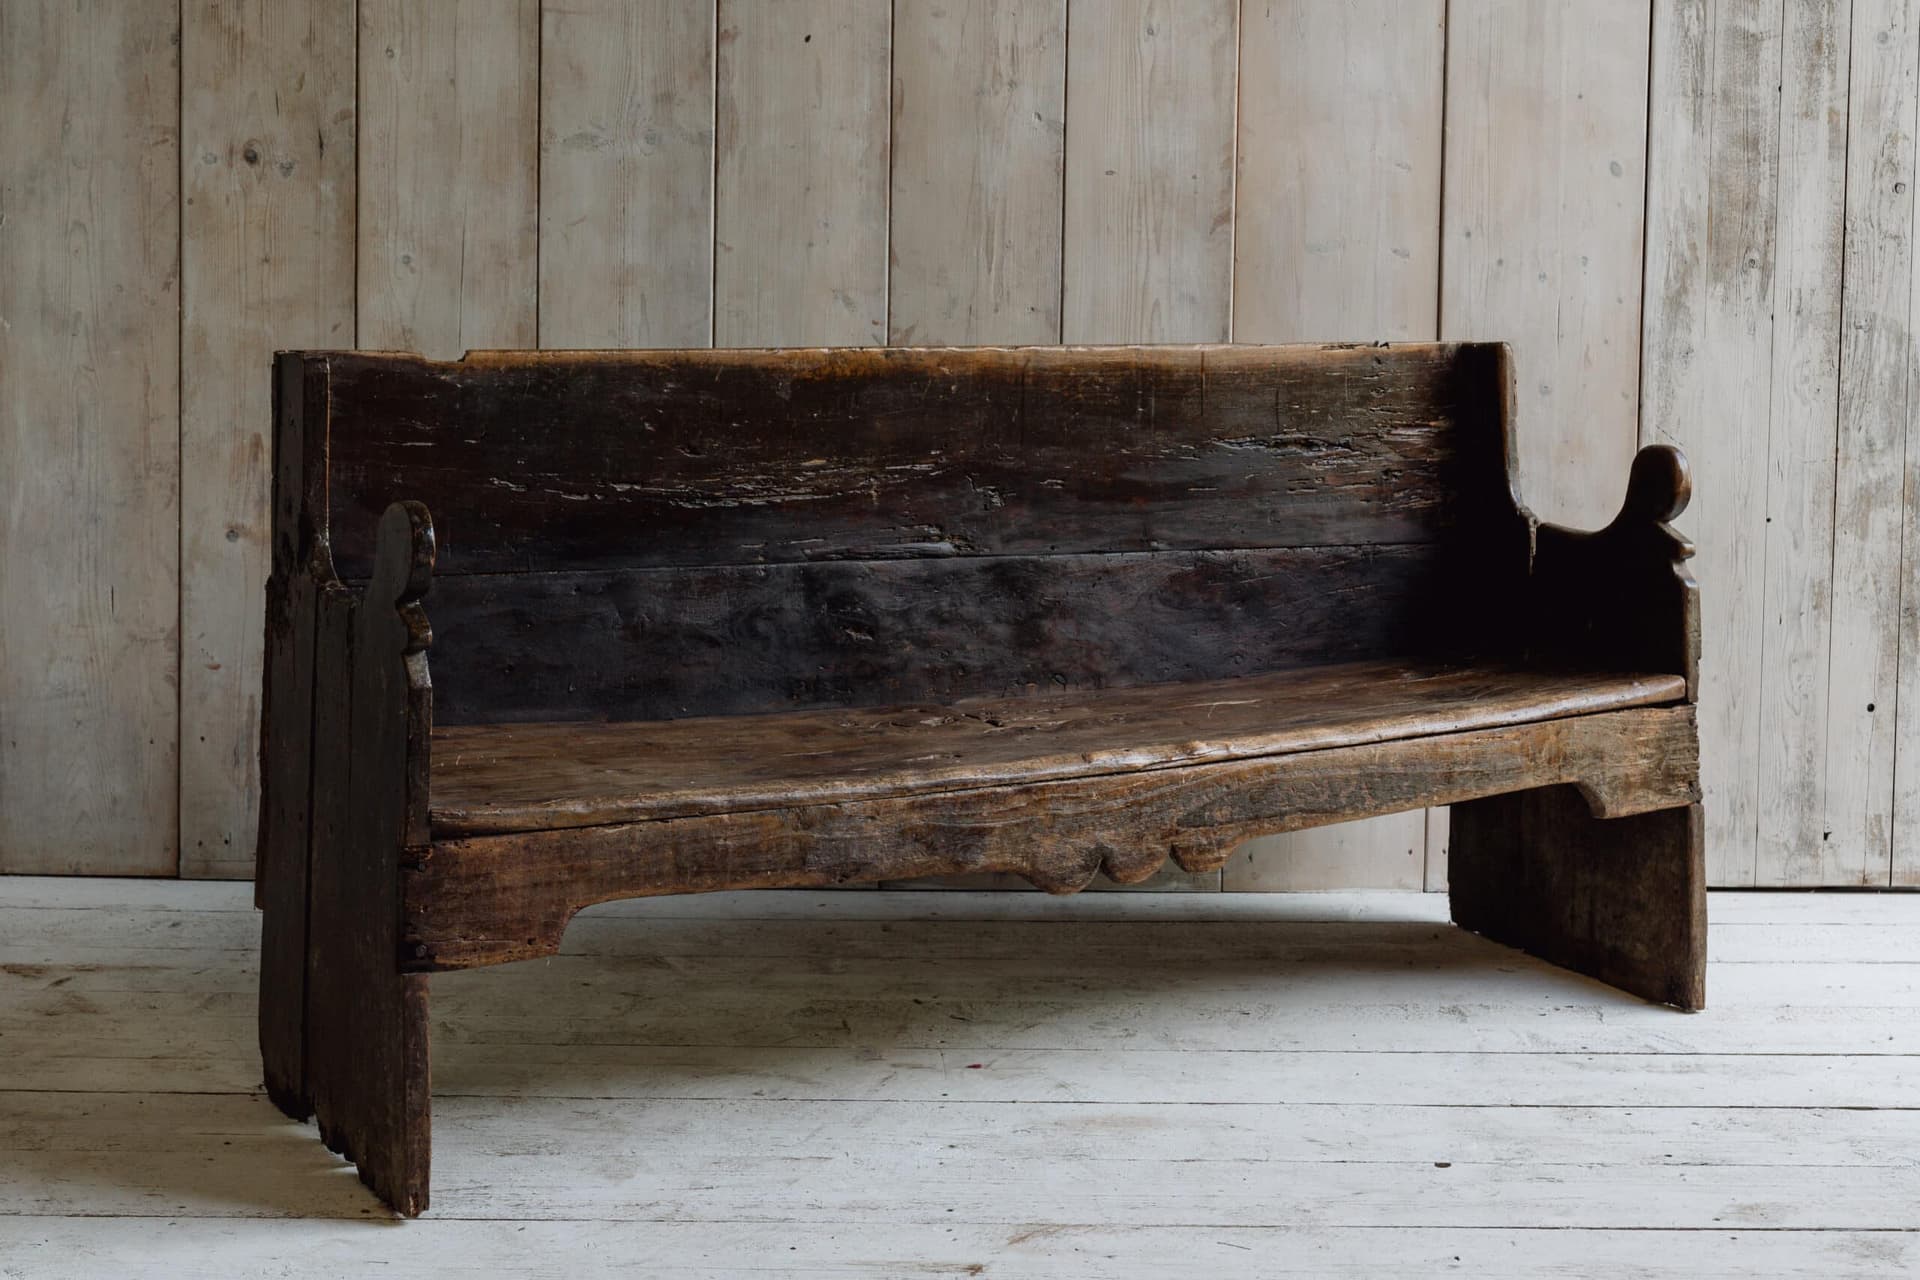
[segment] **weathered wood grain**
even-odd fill
[[[1449,666],[1389,661],[1315,668],[1281,675],[1094,691],[1042,690],[1032,696],[856,711],[601,724],[471,725],[435,730],[431,818],[435,838],[574,827],[801,804],[834,803],[1156,769],[1482,729],[1686,699],[1683,677],[1546,673],[1504,666]]]
[[[1428,340],[1437,335],[1440,279],[1440,213],[1445,25],[1445,0],[1362,0],[1330,5],[1317,0],[1251,0],[1241,11],[1232,337],[1241,342]]]
[[[1513,340],[1523,378],[1519,396],[1521,492],[1544,518],[1583,528],[1596,527],[1611,515],[1613,478],[1625,469],[1637,442],[1641,273],[1648,100],[1649,0],[1543,5],[1531,0],[1454,0],[1448,7],[1441,337],[1497,335]]]
[[[1781,180],[1781,72],[1796,74],[1804,59],[1783,62],[1782,5],[1711,5],[1704,0],[1654,5],[1651,118],[1643,366],[1643,440],[1683,445],[1696,469],[1700,497],[1683,526],[1700,543],[1699,574],[1711,587],[1703,597],[1703,643],[1713,657],[1703,670],[1700,694],[1708,860],[1715,885],[1755,884],[1755,838],[1760,779],[1755,767],[1761,703],[1765,527],[1778,251],[1776,204]]]
[[[1920,503],[1910,499],[1920,493],[1920,393],[1920,388],[1909,382],[1903,437],[1903,504],[1901,522],[1901,549],[1898,665],[1896,674],[1897,708],[1905,711],[1896,718],[1889,884],[1902,887],[1920,886],[1920,716],[1912,713],[1920,704],[1920,645],[1911,642],[1920,612],[1920,528]],[[1912,310],[1913,301],[1920,301],[1920,253],[1907,252],[1909,301],[1908,336],[1920,325],[1920,314]],[[1920,189],[1909,176],[1909,194]],[[1883,715],[1885,708],[1876,702],[1872,712]],[[1920,215],[1908,227],[1920,230]],[[1906,121],[1896,112],[1895,125]],[[1901,95],[1893,95],[1894,102],[1905,102]],[[1920,135],[1920,123],[1914,124],[1915,135]]]
[[[1830,671],[1834,662],[1867,656],[1868,637],[1851,637],[1854,651],[1832,649],[1836,457],[1849,154],[1846,104],[1850,71],[1850,5],[1816,4],[1786,6],[1780,67],[1780,186],[1777,194],[1770,411],[1767,428],[1763,524],[1751,532],[1761,540],[1760,680],[1732,695],[1760,703],[1750,757],[1758,776],[1754,856],[1758,884],[1779,885],[1819,874],[1831,839],[1824,787],[1829,767]],[[1850,822],[1842,843],[1858,848],[1859,824]],[[1867,761],[1849,762],[1865,773]]]
[[[321,1148],[267,1111],[243,1040],[253,923],[237,884],[7,877],[1,886],[0,1030],[21,1049],[0,1057],[0,1146],[7,1154],[0,1250],[29,1275],[166,1278],[205,1269],[319,1277],[404,1262],[423,1273],[462,1257],[558,1280],[583,1234],[658,1280],[720,1280],[761,1263],[872,1277],[979,1261],[1024,1278],[1082,1270],[1095,1247],[1113,1276],[1162,1277],[1214,1257],[1229,1274],[1263,1249],[1305,1260],[1316,1275],[1443,1272],[1458,1255],[1489,1276],[1613,1270],[1692,1279],[1705,1268],[1814,1277],[1914,1269],[1903,1225],[1920,1113],[1886,1107],[1920,1088],[1912,963],[1920,918],[1914,894],[1722,894],[1712,897],[1713,1014],[1680,1018],[1444,925],[1446,903],[1409,894],[1082,896],[764,893],[636,900],[583,913],[554,961],[435,977],[436,1212],[397,1231]],[[1222,1161],[1180,1213],[1207,1214],[1208,1228],[1070,1228],[1007,1245],[1035,1223],[1076,1224],[1116,1190],[1115,1169],[1179,1177],[1200,1148]],[[822,1128],[848,1135],[833,1187],[808,1178]],[[1253,1189],[1282,1228],[1225,1226]],[[949,1214],[954,1169],[999,1188]],[[983,1223],[899,1228],[902,1195],[937,1216]],[[1157,1175],[1116,1193],[1167,1215]],[[1684,1230],[1540,1230],[1548,1224],[1657,1222]],[[132,953],[127,920],[169,952]],[[994,1175],[995,1154],[1016,1158],[1032,1179]],[[990,958],[987,976],[969,980],[954,957]],[[661,1219],[731,1205],[683,1229]],[[1038,1186],[1059,1213],[1031,1213]]]
[[[896,4],[892,37],[893,89],[891,156],[889,341],[900,345],[1059,342],[1067,0],[960,0],[956,3]]]
[[[271,379],[265,374],[275,348],[352,345],[354,337],[354,236],[356,199],[355,7],[353,0],[247,0],[243,3],[182,5],[181,532],[180,844],[183,876],[252,876],[263,675],[258,599],[269,568]]]
[[[537,346],[539,5],[536,0],[399,0],[360,6],[358,61],[360,134],[357,251],[357,345],[452,357],[469,348]]]
[[[346,601],[343,592],[326,598],[350,612],[350,642],[323,653],[318,697],[330,716],[346,705],[346,731],[318,738],[307,977],[307,1087],[323,1142],[357,1164],[360,1178],[394,1209],[411,1217],[427,1208],[430,1145],[427,986],[424,976],[398,972],[400,916],[396,894],[404,866],[426,842],[432,696],[424,658],[430,635],[418,602],[431,574],[434,534],[423,507],[395,504],[382,523],[378,564],[364,596]]]
[[[887,339],[890,0],[718,0],[718,46],[713,300],[715,345],[880,344]]]
[[[0,495],[0,871],[171,876],[178,867],[179,225],[178,10],[166,4],[0,4]]]
[[[1505,373],[1486,346],[1409,345],[1405,347],[1001,348],[479,355],[451,365],[372,355],[311,354],[331,371],[329,541],[342,575],[365,576],[370,533],[387,503],[405,497],[426,502],[443,524],[443,577],[478,572],[927,556],[1432,542],[1508,503],[1497,407]]]
[[[1466,928],[1652,1000],[1695,1011],[1705,1006],[1707,927],[1702,812],[1698,804],[1626,816],[1598,817],[1573,787],[1557,786],[1457,803],[1451,812],[1450,899],[1454,920]]]
[[[539,333],[541,345],[554,348],[701,346],[712,336],[715,0],[572,0],[564,6],[543,7],[539,55]]]
[[[1697,749],[1692,709],[1684,706],[1619,711],[1503,728],[1133,774],[858,802],[441,841],[402,875],[409,965],[422,969],[469,967],[551,953],[575,910],[609,898],[754,886],[800,886],[969,871],[1014,871],[1055,892],[1079,889],[1101,868],[1122,882],[1150,875],[1171,854],[1190,870],[1217,864],[1250,836],[1545,785],[1576,783],[1599,814],[1616,817],[1697,801]]]
[[[1043,1228],[962,1222],[943,1224],[934,1248],[924,1227],[877,1216],[858,1225],[799,1229],[791,1222],[732,1222],[619,1220],[594,1223],[595,1247],[607,1255],[635,1259],[634,1280],[726,1280],[777,1255],[794,1272],[883,1276],[914,1268],[988,1265],[950,1259],[989,1259],[1006,1280],[1042,1280],[1083,1265],[1089,1255],[1111,1260],[1110,1274],[1134,1280],[1164,1276],[1209,1258],[1231,1267],[1244,1253],[1308,1257],[1320,1277],[1370,1280],[1385,1271],[1411,1275],[1468,1264],[1488,1280],[1528,1280],[1542,1268],[1605,1270],[1657,1280],[1693,1280],[1705,1266],[1717,1266],[1818,1280],[1860,1268],[1862,1258],[1884,1259],[1888,1275],[1920,1267],[1920,1247],[1901,1228],[1776,1230],[1702,1229],[1436,1226],[1385,1227],[1144,1225],[1132,1222],[1050,1223]],[[292,1230],[284,1220],[254,1219],[220,1223],[213,1231],[221,1259],[244,1269],[301,1278],[331,1276],[335,1258],[365,1259],[427,1271],[450,1256],[483,1255],[503,1267],[538,1276],[579,1244],[582,1228],[576,1221],[432,1220],[376,1246],[357,1225],[309,1224]],[[208,1256],[205,1245],[170,1236],[157,1245],[152,1225],[134,1218],[43,1215],[3,1223],[37,1256],[59,1258],[77,1280],[148,1280]],[[1622,1205],[1647,1203],[1644,1181],[1611,1188]],[[1108,1168],[1105,1162],[1071,1173],[1062,1180],[1095,1179]],[[1565,1191],[1564,1171],[1555,1165],[1536,1174]],[[1283,1183],[1288,1194],[1305,1195],[1315,1178]],[[1431,1202],[1431,1187],[1407,1187],[1412,1202]],[[1756,1174],[1751,1184],[1780,1188],[1781,1180]],[[1698,1221],[1712,1220],[1711,1204],[1701,1204]]]
[[[1900,752],[1895,715],[1899,705],[1902,597],[1909,582],[1903,538],[1907,504],[1905,454],[1917,403],[1914,275],[1916,111],[1920,109],[1920,10],[1909,0],[1862,0],[1853,7],[1847,98],[1846,189],[1834,482],[1826,704],[1821,733],[1821,808],[1791,829],[1803,832],[1800,854],[1815,864],[1788,863],[1787,878],[1793,883],[1885,885],[1900,846],[1894,839],[1896,771]]]
[[[893,1221],[960,1203],[967,1216],[1017,1223],[1166,1215],[1172,1185],[1182,1220],[1244,1224],[1244,1185],[1256,1178],[1289,1197],[1290,1219],[1369,1215],[1417,1224],[1438,1194],[1431,1153],[1477,1168],[1472,1210],[1510,1220],[1614,1221],[1630,1206],[1661,1222],[1705,1221],[1764,1194],[1773,1227],[1892,1223],[1886,1188],[1920,1186],[1920,1174],[1900,1158],[1920,1119],[1895,1107],[1735,1106],[1707,1091],[1738,1073],[1739,1055],[1714,1066],[1679,1054],[1604,1085],[1606,1103],[1505,1105],[1491,1099],[1572,1096],[1580,1076],[1572,1050],[1501,1063],[1498,1055],[1334,1054],[1279,1064],[1263,1054],[1229,1071],[1236,1087],[1263,1065],[1275,1076],[1227,1106],[1185,1100],[1224,1053],[1160,1053],[1172,1070],[1136,1081],[1139,1099],[1160,1082],[1180,1101],[1043,1095],[1066,1071],[1030,1054],[982,1057],[1040,1072],[977,1071],[947,1099],[906,1097],[900,1082],[842,1097],[781,1097],[699,1096],[699,1072],[659,1072],[687,1092],[646,1106],[630,1096],[574,1098],[503,1088],[447,1100],[449,1167],[535,1166],[537,1177],[460,1179],[455,1220],[552,1215],[648,1223],[778,1221],[796,1236],[841,1229],[851,1217]],[[0,1184],[0,1214],[39,1209],[132,1215],[167,1182],[166,1160],[202,1171],[174,1220],[237,1213],[287,1219],[360,1217],[368,1206],[360,1189],[316,1177],[244,1095],[73,1096],[39,1091],[13,1096],[0,1138],[11,1155],[72,1171],[37,1203],[27,1178]],[[1825,1101],[1854,1092],[1813,1065],[1769,1053],[1741,1095],[1785,1097],[1794,1085]],[[824,1084],[870,1079],[911,1059],[888,1048],[863,1070],[838,1055],[808,1073]],[[817,1160],[822,1127],[842,1136],[833,1180],[784,1178],[794,1165]],[[733,1085],[778,1079],[777,1057],[739,1053]],[[1021,1169],[1088,1170],[1088,1176],[1047,1176],[1025,1191],[994,1172],[1016,1162]],[[1441,1105],[1395,1105],[1384,1093],[1422,1065],[1431,1073],[1411,1089]],[[1111,1060],[1098,1090],[1125,1094],[1119,1067],[1144,1068],[1154,1055],[1144,1051]],[[608,1061],[610,1087],[646,1096],[641,1058],[625,1071]],[[1696,1066],[1672,1091],[1687,1101],[1658,1105],[1659,1078]],[[1792,1196],[1792,1178],[1823,1180],[1826,1204]],[[1089,1171],[1112,1162],[1138,1174],[1119,1188]],[[1438,946],[1409,947],[1408,968],[1445,962]],[[591,999],[549,980],[551,996],[572,1011]],[[999,1086],[1016,1097],[990,1101],[982,1074],[1015,1076]],[[887,1272],[857,1265],[828,1273],[877,1280]],[[1327,950],[1337,964],[1365,945],[1360,938]],[[1569,1177],[1615,1202],[1567,1194]],[[1477,956],[1505,959],[1500,948],[1466,937]],[[362,1234],[413,1235],[349,1221]],[[249,1201],[247,1174],[270,1179]],[[1649,1207],[1645,1187],[1656,1179],[1665,1193]],[[1155,1273],[1102,1269],[1107,1280]],[[782,1280],[804,1276],[783,1256]],[[1528,1069],[1560,1080],[1516,1081]],[[1275,1149],[1294,1153],[1275,1172]]]
[[[1051,688],[1087,688],[1217,678],[1324,663],[1477,649],[1491,643],[1470,616],[1440,628],[1426,623],[1469,569],[1432,545],[1202,552],[983,557],[655,570],[455,576],[437,580],[432,608],[444,645],[434,661],[438,708],[443,723],[599,719],[652,719],[932,701]]]
[[[1064,167],[1063,340],[1076,343],[1225,341],[1231,338],[1237,0],[1070,0],[1068,17],[1067,124]]]

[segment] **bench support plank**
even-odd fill
[[[267,583],[270,693],[263,730],[265,747],[262,829],[256,872],[256,905],[264,911],[260,973],[259,1037],[266,1090],[279,1109],[299,1120],[312,1114],[305,1072],[305,973],[307,948],[314,653],[317,588],[309,575],[276,575]]]
[[[320,596],[320,634],[325,638],[316,675],[316,714],[326,751],[316,752],[306,965],[306,1086],[324,1143],[356,1164],[361,1179],[392,1207],[409,1216],[427,1208],[430,1141],[427,978],[400,970],[400,874],[409,849],[425,842],[431,690],[426,680],[424,615],[417,603],[431,565],[432,538],[423,507],[396,503],[383,523],[376,573],[361,601],[338,588]]]
[[[1647,999],[1691,1010],[1703,1008],[1707,933],[1702,815],[1699,805],[1611,819],[1597,818],[1572,787],[1550,787],[1456,804],[1452,812],[1449,860],[1450,904],[1454,920],[1463,927]]]
[[[1203,765],[920,796],[439,841],[404,877],[407,964],[422,971],[467,968],[552,954],[571,916],[583,906],[615,898],[760,887],[798,887],[986,871],[1017,873],[1050,892],[1078,891],[1101,870],[1123,884],[1146,879],[1171,855],[1189,872],[1216,868],[1247,838],[1373,815],[1562,783],[1573,784],[1593,814],[1627,815],[1697,803],[1697,734],[1691,705],[1593,714],[1525,725]]]
[[[266,586],[265,655],[261,749],[260,833],[256,853],[255,903],[264,913],[260,976],[259,1034],[265,1086],[271,1098],[286,1114],[303,1120],[312,1113],[305,1073],[305,998],[317,615],[323,577],[312,571],[315,531],[304,513],[307,414],[324,415],[325,372],[297,359],[276,361],[272,572]],[[322,637],[322,645],[345,637]]]

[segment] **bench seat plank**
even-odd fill
[[[1030,697],[968,699],[954,703],[642,722],[474,725],[439,728],[433,736],[431,825],[435,839],[570,828],[1034,783],[1393,741],[1685,700],[1686,684],[1681,676],[1546,672],[1513,665],[1374,661],[1223,680],[1100,690],[1037,691]]]
[[[1473,897],[1478,928],[1494,937],[1518,929],[1536,946],[1575,955],[1560,944],[1620,948],[1620,913],[1636,909],[1649,919],[1638,967],[1593,963],[1652,998],[1697,1006],[1697,970],[1693,910],[1704,867],[1698,842],[1698,731],[1690,704],[1573,715],[1500,727],[1231,760],[912,795],[551,830],[435,839],[401,873],[402,967],[422,971],[474,967],[552,954],[577,909],[613,898],[754,888],[794,888],[974,872],[1011,872],[1050,892],[1077,892],[1101,871],[1120,883],[1138,883],[1173,858],[1189,872],[1219,867],[1245,839],[1381,813],[1545,789],[1558,795],[1553,842],[1533,848],[1548,873],[1510,857],[1477,858],[1491,883]],[[1679,957],[1678,969],[1649,956]]]

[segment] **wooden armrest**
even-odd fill
[[[1690,700],[1697,698],[1699,641],[1698,589],[1686,562],[1695,548],[1668,523],[1685,511],[1691,492],[1690,472],[1684,453],[1669,444],[1643,447],[1634,459],[1622,508],[1612,522],[1598,531],[1578,531],[1542,522],[1533,526],[1527,594],[1531,618],[1527,634],[1531,657],[1551,663],[1575,663],[1603,670],[1676,673],[1686,677]]]

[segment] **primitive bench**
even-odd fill
[[[1666,446],[1639,452],[1618,519],[1594,534],[1541,525],[1514,496],[1510,354],[1499,344],[1360,346],[473,353],[457,363],[378,353],[292,352],[278,357],[258,903],[265,909],[259,1022],[267,1088],[403,1214],[428,1205],[427,974],[551,954],[580,907],[619,897],[1003,870],[1054,892],[1149,877],[1170,856],[1189,871],[1217,868],[1248,837],[1431,805],[1451,804],[1450,907],[1458,924],[1657,1002],[1702,1006],[1705,930],[1696,726],[1697,594],[1671,521],[1689,496],[1684,459]]]

